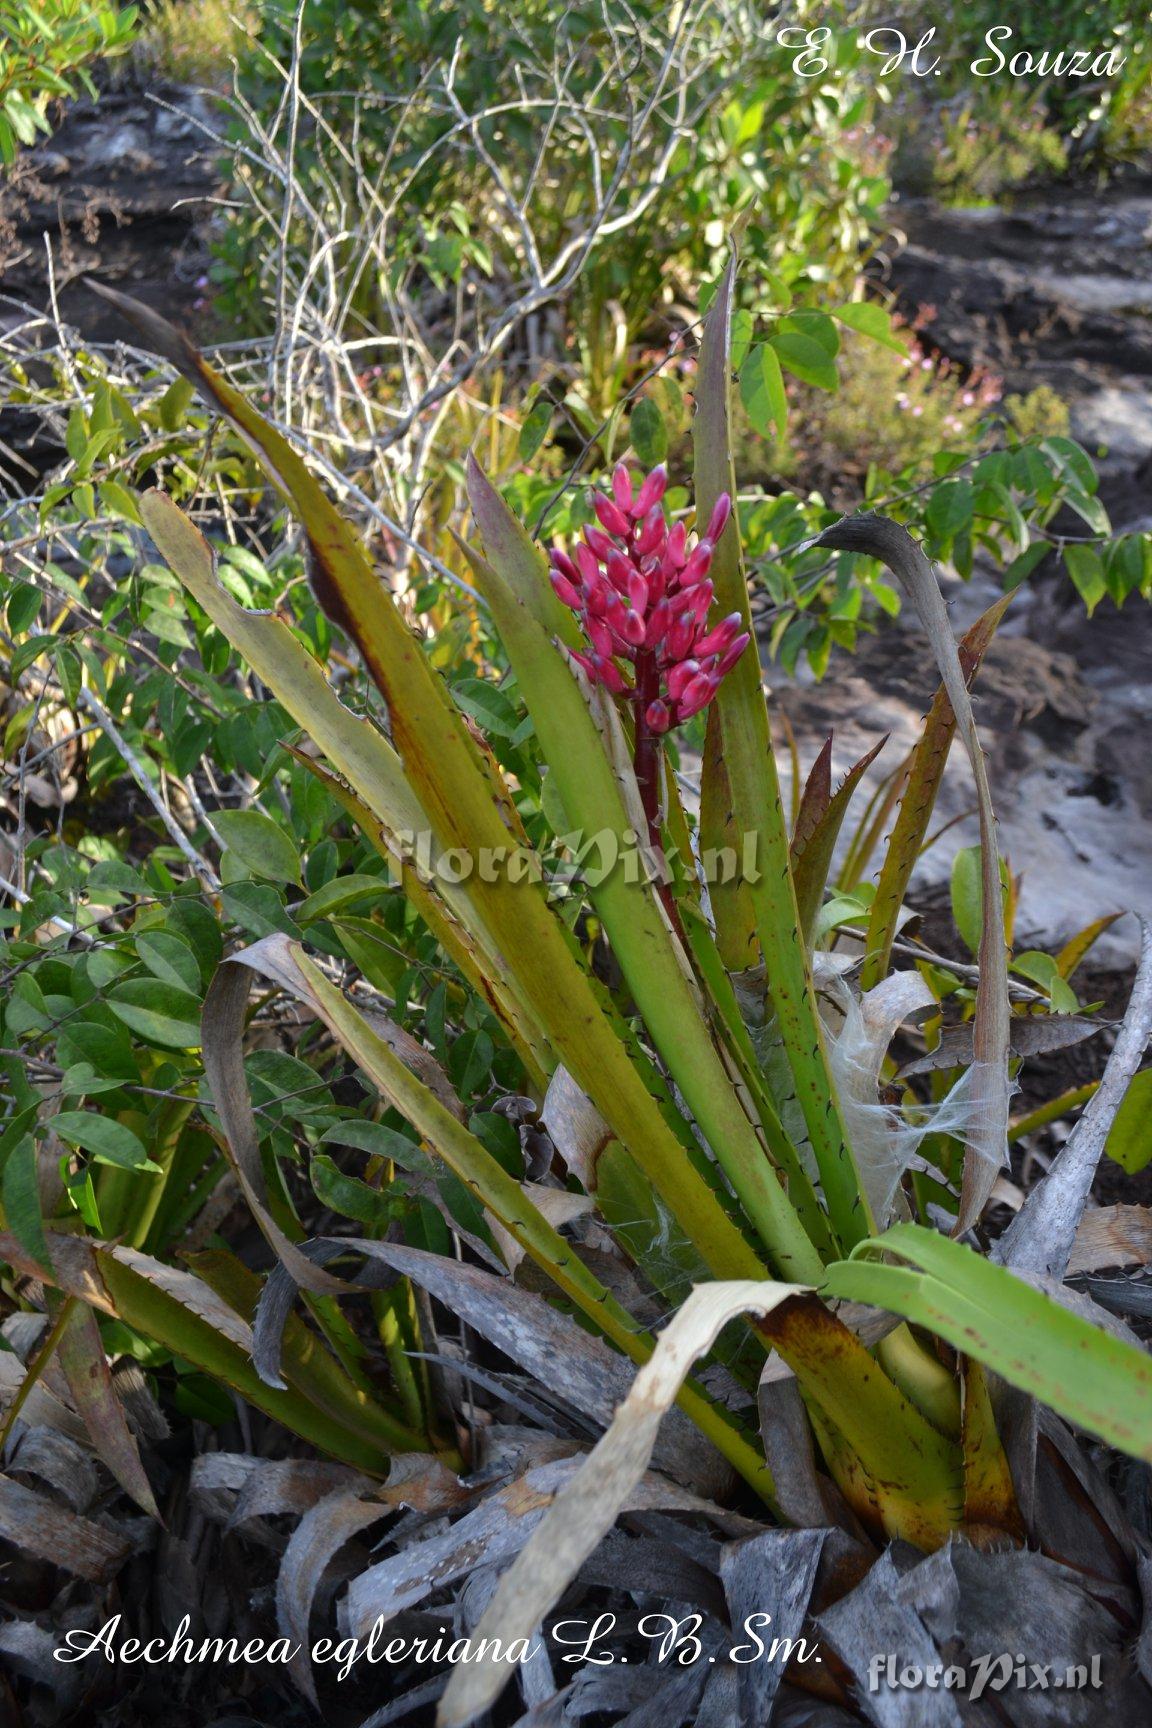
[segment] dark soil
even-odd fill
[[[0,189],[0,293],[42,311],[50,301],[49,247],[60,315],[93,341],[123,338],[123,324],[84,284],[89,273],[136,296],[178,322],[194,324],[203,305],[210,201],[219,190],[215,148],[206,130],[215,124],[211,108],[203,95],[173,86],[158,85],[146,91],[134,88],[104,91],[97,100],[72,104],[50,140],[23,156],[19,168]],[[0,320],[13,317],[0,300]]]

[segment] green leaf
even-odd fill
[[[226,846],[251,873],[277,882],[300,883],[300,865],[298,851],[292,840],[281,827],[262,811],[250,810],[218,811],[213,815],[213,822]]]
[[[822,1180],[829,1215],[839,1240],[846,1245],[869,1233],[868,1209],[835,1098],[788,858],[788,842],[759,657],[750,652],[741,657],[722,684],[709,713],[701,797],[700,838],[704,851],[735,844],[741,857],[746,843],[754,847],[755,877],[740,884],[741,894],[713,893],[717,945],[732,971],[765,961],[771,1001]],[[721,491],[737,492],[731,453],[729,330],[736,262],[732,260],[706,320],[697,374],[694,461],[697,510],[705,520]],[[739,523],[734,513],[715,550],[712,567],[717,613],[738,612],[755,638],[740,543]]]
[[[520,428],[518,444],[520,460],[525,464],[530,463],[547,436],[552,416],[552,404],[546,400],[539,400],[525,417]]]
[[[6,614],[9,631],[13,636],[21,635],[36,621],[43,597],[39,589],[31,584],[19,583],[13,586],[7,601]]]
[[[1010,970],[1040,986],[1049,996],[1053,1010],[1057,1013],[1075,1013],[1080,1005],[1078,999],[1062,976],[1056,958],[1041,951],[1024,951],[1013,959]]]
[[[61,1082],[61,1095],[65,1097],[82,1097],[119,1089],[123,1084],[122,1078],[110,1075],[98,1075],[90,1063],[81,1061],[73,1064],[64,1072]]]
[[[114,1014],[145,1041],[162,1047],[183,1050],[199,1048],[201,1040],[200,1016],[201,1008],[199,1000],[188,992],[156,979],[138,979],[117,985],[108,993],[107,1004]]]
[[[1097,535],[1104,536],[1110,533],[1110,519],[1104,506],[1096,495],[1073,488],[1066,491],[1064,495],[1064,501]]]
[[[1089,546],[1077,543],[1064,546],[1064,561],[1070,577],[1085,603],[1090,618],[1096,606],[1107,592],[1102,561],[1096,550]]]
[[[733,370],[739,373],[750,350],[755,326],[755,320],[752,313],[746,308],[739,308],[734,311],[732,318],[730,363]]]
[[[840,349],[840,339],[833,320],[826,313],[815,310],[799,310],[784,317],[779,321],[778,330],[786,335],[797,335],[815,343],[829,359],[834,359]]]
[[[783,367],[804,383],[828,392],[835,392],[838,382],[837,368],[827,349],[809,335],[780,329],[771,339],[771,345]]]
[[[163,930],[147,930],[139,933],[135,939],[136,952],[151,974],[163,982],[195,995],[200,992],[201,974],[199,963],[190,946],[181,937]]]
[[[340,1170],[331,1158],[323,1154],[315,1154],[308,1169],[314,1191],[323,1205],[343,1216],[351,1218],[373,1230],[387,1226],[391,1216],[391,1204],[387,1194]]]
[[[1105,1149],[1109,1156],[1130,1175],[1135,1175],[1152,1163],[1152,1067],[1137,1072],[1129,1084],[1106,1141]]]
[[[435,1162],[416,1141],[383,1123],[358,1119],[351,1119],[335,1124],[322,1135],[320,1143],[344,1146],[363,1151],[373,1156],[388,1159],[414,1174],[433,1177],[438,1173]]]
[[[654,401],[647,396],[638,401],[632,413],[629,424],[630,439],[636,456],[645,468],[651,469],[664,461],[668,450],[668,433],[662,414]]]
[[[458,1094],[465,1099],[483,1088],[488,1079],[494,1054],[492,1039],[482,1029],[462,1034],[452,1045],[449,1057],[449,1075]]]
[[[886,978],[905,894],[924,843],[957,725],[945,687],[939,687],[925,721],[922,735],[911,755],[897,818],[890,834],[869,919],[860,987],[868,991]],[[973,682],[1009,601],[1005,597],[988,609],[965,634],[960,643],[961,666],[968,684]]]
[[[386,878],[364,874],[353,874],[333,878],[294,908],[293,915],[300,926],[340,913],[360,901],[380,901],[387,892]]]
[[[111,515],[123,518],[137,525],[142,524],[136,498],[124,485],[112,480],[107,480],[98,485],[97,492],[101,503]]]
[[[823,1295],[875,1304],[931,1331],[1081,1427],[1130,1455],[1152,1462],[1152,1363],[1145,1352],[1101,1329],[975,1251],[932,1230],[905,1223],[862,1245],[869,1253],[892,1253],[915,1268],[891,1266],[858,1256],[829,1268]]]
[[[860,301],[846,304],[834,309],[833,316],[843,324],[902,355],[907,355],[907,345],[893,330],[891,316],[887,310],[874,301]]]
[[[154,892],[135,869],[118,859],[99,862],[89,874],[85,886],[88,897],[101,905],[115,905],[123,895],[150,897]],[[109,898],[100,898],[103,892]]]
[[[470,676],[453,685],[453,694],[460,707],[486,731],[495,736],[511,738],[519,726],[521,717],[507,695],[489,680]]]
[[[982,851],[978,845],[958,851],[954,860],[951,879],[951,905],[956,928],[968,947],[974,954],[978,952],[983,928]],[[1000,875],[1002,886],[1006,887],[1007,873],[1004,861],[1000,859]]]
[[[59,645],[54,656],[55,667],[66,701],[74,706],[78,700],[83,681],[83,664],[78,653],[66,642]]]
[[[741,399],[754,430],[763,436],[784,436],[787,424],[787,399],[779,360],[772,347],[761,345],[750,352],[740,372],[739,378]]]
[[[926,509],[925,518],[929,530],[943,540],[949,540],[956,534],[970,525],[973,513],[974,490],[970,480],[961,479],[945,482],[933,490]]]
[[[1038,540],[1031,545],[1008,565],[1003,574],[1002,583],[1005,593],[1011,593],[1025,581],[1051,551],[1050,547],[1044,540]]]
[[[135,1133],[111,1117],[88,1111],[65,1111],[50,1119],[50,1125],[59,1138],[91,1154],[96,1161],[126,1169],[139,1170],[160,1174],[160,1167],[149,1159],[146,1148]]]
[[[8,1153],[4,1163],[0,1191],[7,1227],[40,1267],[51,1270],[52,1264],[44,1232],[38,1187],[36,1145],[30,1134],[20,1138]]]

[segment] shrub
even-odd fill
[[[980,203],[1008,196],[1026,185],[1057,178],[1076,165],[1107,173],[1146,154],[1152,141],[1152,74],[1147,9],[1125,0],[1114,0],[1072,12],[1055,0],[1029,0],[1009,18],[989,0],[941,8],[931,21],[936,29],[936,51],[943,49],[942,77],[928,81],[932,88],[901,92],[895,129],[898,141],[893,174],[912,190],[932,191],[952,203]],[[976,76],[970,70],[973,60],[995,58],[985,41],[987,31],[1009,24],[1012,37],[996,39],[1005,58],[1028,52],[1036,63],[1041,55],[1086,53],[1092,59],[1112,52],[1124,62],[1119,71],[1105,78],[1036,72],[1021,79],[1022,89],[1014,89],[1009,74]],[[925,29],[920,15],[906,19],[867,7],[868,25],[901,25],[914,43]]]
[[[549,286],[544,302],[566,321],[560,359],[582,349],[584,383],[595,404],[611,399],[614,325],[629,339],[681,290],[722,268],[726,229],[739,210],[756,208],[747,292],[759,295],[768,270],[792,280],[816,260],[821,281],[849,282],[876,228],[887,182],[868,157],[870,97],[849,32],[833,73],[799,87],[769,28],[716,0],[694,0],[669,33],[667,13],[649,3],[584,10],[544,0],[516,9],[516,54],[508,54],[507,22],[486,5],[417,0],[390,9],[317,0],[301,12],[302,52],[294,52],[294,14],[269,4],[240,68],[237,138],[243,147],[256,129],[261,143],[238,157],[239,190],[251,207],[228,225],[217,270],[223,314],[264,329],[284,296],[276,275],[286,267],[314,304],[323,279],[338,277],[365,333],[392,334],[406,293],[423,280],[482,309],[520,283]],[[265,242],[267,212],[283,212],[289,224],[275,261]],[[348,234],[347,214],[356,209],[375,213],[360,233]],[[742,69],[738,84],[727,75],[736,52]]]
[[[90,70],[99,59],[125,53],[133,40],[138,16],[137,7],[117,8],[82,0],[0,0],[0,161],[11,164],[20,145],[30,145],[49,131],[52,106],[84,89],[95,94]]]
[[[223,88],[229,83],[232,63],[256,25],[255,11],[240,0],[150,0],[133,56],[134,64],[144,73],[183,83]]]

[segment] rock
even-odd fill
[[[1054,949],[1076,931],[1103,914],[1134,909],[1152,913],[1152,759],[1131,744],[1152,723],[1152,694],[1140,669],[1152,660],[1152,610],[1135,600],[1123,614],[1099,615],[1089,630],[1069,609],[1058,628],[1047,596],[1019,597],[987,655],[973,698],[985,749],[1003,849],[1021,882],[1017,945]],[[837,653],[824,680],[774,681],[773,705],[787,715],[797,740],[804,774],[830,732],[834,733],[834,769],[840,775],[887,733],[889,740],[846,821],[840,855],[864,809],[869,790],[913,748],[938,681],[927,644],[907,611],[896,626],[864,639],[853,655]],[[933,834],[949,825],[917,865],[911,898],[938,902],[958,850],[979,843],[970,771],[961,750],[954,748],[931,825]],[[1099,963],[1126,969],[1138,948],[1134,920],[1124,919],[1102,937],[1096,951]],[[952,609],[958,631],[988,604],[996,588],[988,577],[974,578],[972,595],[954,580],[946,585],[949,597],[959,589],[963,605]]]
[[[7,226],[14,233],[6,258],[0,255],[0,274],[5,295],[39,309],[47,299],[45,235],[52,247],[61,313],[92,340],[122,338],[123,323],[87,289],[82,277],[92,271],[181,322],[194,322],[207,255],[202,223],[206,202],[218,189],[212,111],[202,93],[175,86],[156,86],[146,93],[138,89],[103,91],[97,100],[71,103],[52,138],[22,154],[19,173],[0,188],[0,232]]]

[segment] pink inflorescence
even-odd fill
[[[571,557],[553,548],[551,580],[558,597],[578,615],[590,646],[589,652],[574,655],[588,675],[614,693],[628,692],[642,707],[648,731],[662,734],[705,708],[750,641],[736,612],[709,629],[708,618],[714,591],[708,576],[715,545],[730,516],[731,498],[722,493],[699,542],[690,550],[682,521],[669,527],[661,507],[669,476],[661,464],[636,488],[623,462],[613,472],[611,497],[595,493],[592,500],[599,527],[589,527]],[[619,662],[629,662],[635,668],[633,682],[626,679]]]

